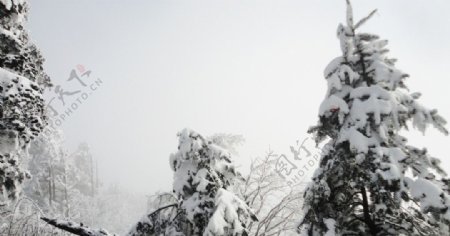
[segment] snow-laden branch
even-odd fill
[[[62,220],[52,219],[45,217],[41,217],[42,220],[55,227],[73,234],[81,236],[116,236],[115,234],[111,234],[106,231],[107,230],[101,229],[90,229],[89,227],[85,226],[81,223],[75,223],[70,221]]]

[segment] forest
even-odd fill
[[[27,235],[134,236],[194,236],[249,236],[302,235],[307,236],[362,235],[421,235],[450,236],[450,181],[446,173],[450,167],[429,152],[427,148],[408,141],[407,134],[413,130],[422,132],[433,129],[444,135],[448,135],[445,118],[434,107],[429,108],[420,102],[421,92],[411,92],[407,85],[412,77],[396,67],[397,59],[391,57],[387,39],[364,31],[364,26],[379,13],[375,9],[363,17],[354,17],[352,5],[349,0],[340,2],[346,7],[344,22],[338,24],[336,34],[340,53],[325,66],[322,76],[318,70],[315,77],[322,77],[326,90],[318,92],[325,95],[313,117],[318,120],[305,133],[309,138],[288,145],[290,152],[286,155],[268,148],[257,157],[248,158],[250,165],[244,166],[239,161],[239,149],[246,144],[245,135],[229,133],[200,133],[194,127],[181,129],[175,134],[177,142],[165,158],[173,179],[147,179],[148,182],[167,182],[170,188],[145,194],[131,191],[122,185],[102,180],[102,167],[89,142],[80,142],[74,148],[65,142],[71,138],[59,124],[89,100],[81,91],[78,103],[72,103],[69,112],[55,110],[45,93],[51,89],[64,104],[64,98],[78,93],[63,90],[45,70],[45,55],[33,41],[33,33],[27,29],[28,16],[33,9],[28,0],[0,0],[0,235],[11,236]],[[87,83],[94,73],[79,64],[70,74],[68,81],[77,81],[92,92],[104,84],[100,79]],[[148,171],[156,171],[157,167],[147,166]],[[208,108],[204,108],[202,116],[208,116]],[[427,133],[426,138],[433,139],[434,133]],[[446,99],[447,94],[441,94],[441,99]],[[152,108],[141,106],[136,110]],[[117,172],[118,177],[127,172]],[[180,106],[196,106],[187,103]],[[127,124],[117,121],[118,126]],[[123,162],[129,161],[125,155]]]

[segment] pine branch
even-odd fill
[[[368,13],[370,14],[359,21],[358,22],[354,27],[354,29],[357,29],[358,28],[370,19],[377,11],[377,9],[374,10],[370,13]]]
[[[179,205],[177,204],[169,204],[171,205],[167,205],[160,208],[154,211],[148,215],[149,218],[154,216],[160,212],[161,211],[168,208],[172,207],[176,207]]]

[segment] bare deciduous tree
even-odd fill
[[[275,167],[278,157],[273,151],[269,151],[263,158],[257,158],[252,161],[249,174],[241,191],[244,196],[247,203],[255,212],[259,220],[258,222],[252,222],[249,227],[250,235],[266,236],[275,235],[289,235],[294,234],[298,223],[298,219],[301,214],[302,196],[302,192],[304,184],[300,183],[292,186],[275,171]]]

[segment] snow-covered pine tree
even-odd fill
[[[178,152],[171,155],[170,160],[171,166],[174,172],[174,180],[173,191],[179,199],[179,205],[178,207],[184,216],[177,218],[182,223],[176,224],[170,230],[179,232],[186,236],[193,235],[216,236],[233,236],[248,235],[247,229],[249,222],[256,219],[252,211],[237,193],[236,185],[240,183],[243,179],[239,172],[236,171],[230,152],[192,130],[185,129],[178,134],[179,138]]]
[[[298,230],[305,235],[449,235],[450,213],[449,181],[444,179],[445,173],[439,166],[440,161],[430,156],[425,149],[421,149],[408,145],[407,139],[399,134],[411,121],[413,126],[423,132],[430,124],[443,133],[448,134],[444,126],[446,122],[435,110],[427,109],[418,102],[419,93],[409,93],[404,84],[407,75],[395,67],[396,60],[388,57],[387,41],[381,39],[376,35],[358,32],[361,25],[374,15],[375,11],[354,24],[351,5],[347,0],[347,25],[339,25],[337,33],[341,45],[342,55],[333,60],[325,69],[324,75],[328,83],[327,95],[320,107],[318,125],[309,130],[315,134],[317,143],[329,139],[329,148],[321,158],[319,167],[313,177],[313,181],[305,193],[304,216]]]
[[[42,94],[45,87],[51,86],[49,78],[45,73],[42,66],[44,61],[38,49],[30,42],[27,31],[24,29],[28,8],[25,0],[0,0],[0,7],[0,127],[0,201],[2,205],[16,198],[21,184],[28,175],[20,166],[21,158],[25,153],[26,147],[30,140],[41,132],[46,123],[45,106]]]

